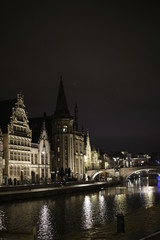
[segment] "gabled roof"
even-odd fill
[[[15,107],[15,103],[17,102],[17,99],[9,99],[11,100],[0,101],[0,128],[1,128],[3,133],[7,133],[7,129],[8,125],[10,122],[10,118],[12,115],[12,108]]]
[[[45,122],[45,124],[48,136],[50,142],[51,144],[52,136],[52,117],[50,116],[45,116],[45,118],[43,117],[30,118],[29,120],[29,124],[30,128],[32,131],[32,142],[34,143],[38,143],[40,138],[43,127],[44,120]]]
[[[57,97],[56,108],[54,114],[54,118],[73,118],[70,114],[67,104],[66,98],[63,85],[62,78],[60,80],[58,95]]]

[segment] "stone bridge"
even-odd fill
[[[158,166],[141,166],[137,167],[133,167],[123,168],[118,169],[118,170],[113,168],[111,169],[104,169],[94,170],[90,170],[86,171],[86,175],[89,176],[90,179],[93,180],[100,174],[105,173],[107,173],[108,177],[124,177],[122,178],[126,179],[134,173],[139,174],[141,172],[149,173],[149,174],[153,173],[158,172],[160,173],[160,167]]]

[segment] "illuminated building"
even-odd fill
[[[41,130],[41,135],[39,135],[39,141],[35,143],[32,142],[32,132],[29,125],[29,122],[26,110],[25,111],[24,98],[20,92],[17,96],[17,99],[8,100],[0,102],[0,110],[1,114],[0,125],[1,129],[0,134],[0,184],[2,184],[2,168],[4,168],[3,180],[5,184],[18,184],[32,182],[38,182],[42,179],[50,177],[50,148],[47,133],[45,127],[45,122]],[[45,142],[45,155],[41,153],[44,151],[44,140]],[[5,166],[3,165],[5,161]]]
[[[3,143],[1,149],[3,149],[0,153],[0,184],[2,184],[2,169],[3,157],[5,161],[4,175],[3,177],[6,185],[9,179],[9,184],[18,184],[31,182],[34,183],[47,181],[54,178],[69,178],[83,179],[85,171],[84,164],[84,133],[78,129],[78,108],[76,103],[75,108],[75,112],[74,116],[71,115],[68,108],[63,85],[62,78],[60,81],[55,112],[53,115],[36,118],[28,118],[24,103],[24,98],[21,93],[17,94],[17,99],[14,99],[0,102],[0,109],[1,113],[0,124],[1,130],[0,143]]]
[[[86,148],[86,169],[92,169],[91,164],[91,150],[90,139],[89,134],[87,131],[86,140],[86,145],[85,150]]]
[[[92,169],[97,169],[101,168],[101,163],[99,159],[99,155],[100,155],[96,149],[97,148],[93,147],[91,148],[89,133],[87,131],[86,138],[85,150],[86,154],[86,168],[87,170]]]
[[[32,143],[31,146],[31,175],[32,183],[42,182],[45,183],[49,181],[50,179],[50,164],[51,154],[50,143],[48,138],[48,134],[46,128],[45,122],[45,118],[44,117],[43,124],[41,130],[41,132],[39,137],[37,143]]]
[[[66,175],[75,177],[82,180],[83,176],[84,166],[83,168],[84,160],[84,134],[78,130],[78,108],[76,103],[75,110],[75,116],[73,117],[70,113],[68,108],[64,90],[62,79],[60,81],[58,94],[57,99],[56,108],[53,117],[53,132],[52,139],[54,154],[54,163],[53,165],[54,171],[62,171],[62,174],[66,172]]]
[[[31,166],[30,155],[31,157],[31,147],[32,133],[29,127],[27,114],[25,110],[24,99],[21,93],[17,95],[17,99],[9,100],[0,102],[0,108],[1,114],[0,125],[2,130],[3,136],[3,147],[4,151],[3,154],[5,162],[4,175],[6,178],[6,184],[8,179],[10,179],[10,183],[20,181],[30,180]]]
[[[49,116],[45,116],[45,120],[46,128],[48,135],[48,140],[50,144],[50,170],[52,181],[54,181],[58,178],[65,178],[65,179],[73,177],[77,179],[82,179],[85,171],[84,166],[84,136],[83,131],[79,131],[78,126],[78,108],[76,103],[75,107],[75,111],[74,116],[70,114],[67,103],[63,83],[61,78],[59,85],[59,87],[57,96],[56,107],[53,115]],[[29,123],[32,130],[32,140],[34,143],[38,142],[43,121],[43,118],[33,118],[29,119]]]

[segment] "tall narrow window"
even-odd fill
[[[65,125],[63,127],[63,132],[67,132],[68,127],[69,126]]]
[[[41,176],[42,174],[42,178],[44,178],[44,169],[42,169]]]
[[[37,164],[37,154],[35,154],[35,164]]]
[[[41,157],[41,164],[44,164],[44,154],[42,152]]]
[[[10,169],[10,174],[12,177],[13,173],[13,168],[11,164]]]
[[[33,154],[31,154],[31,164],[33,164]]]

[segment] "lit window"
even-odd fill
[[[67,132],[67,125],[64,125],[63,128],[63,132]]]

